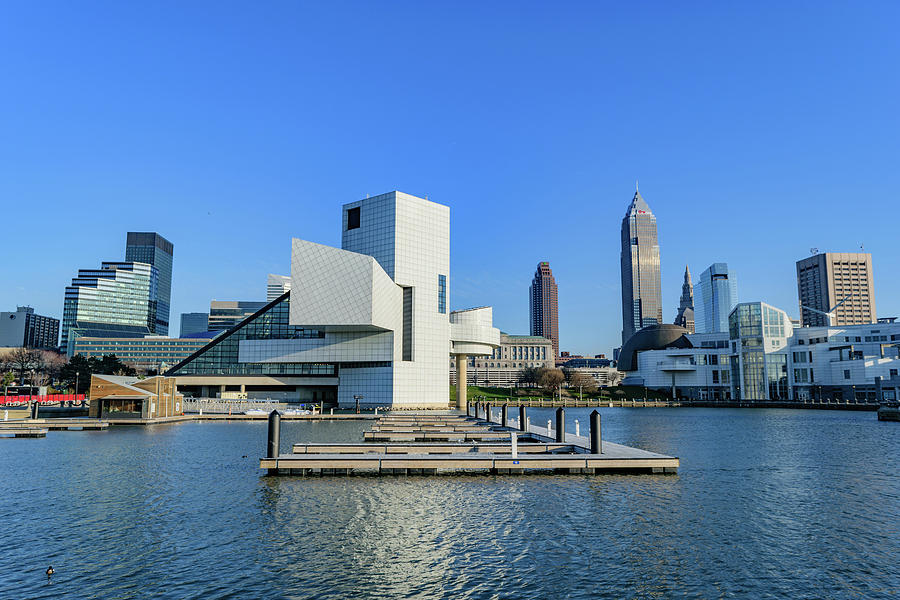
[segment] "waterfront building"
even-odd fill
[[[736,400],[769,401],[776,400],[786,400],[790,398],[789,386],[787,341],[792,335],[793,328],[790,319],[785,312],[762,302],[739,303],[729,316],[729,329],[732,357],[731,362],[732,397]]]
[[[210,331],[209,322],[209,313],[201,312],[194,312],[190,313],[181,313],[180,320],[180,333],[179,337],[183,338],[188,335],[197,334]]]
[[[699,282],[696,289],[697,293],[695,305],[695,327],[697,333],[717,333],[729,331],[728,318],[738,301],[737,282],[736,275],[731,271],[726,263],[718,262],[711,265],[701,273]]]
[[[623,344],[637,331],[642,328],[662,323],[662,309],[660,275],[660,260],[656,219],[649,207],[636,188],[634,196],[627,210],[621,226],[621,265],[623,328],[622,336]]]
[[[820,253],[796,262],[798,292],[803,327],[836,326],[873,323],[877,322],[874,293],[871,253]]]
[[[58,319],[36,314],[33,308],[28,306],[19,306],[15,312],[0,312],[0,347],[21,347],[37,349],[54,349],[58,347],[60,323]]]
[[[233,327],[265,306],[267,302],[251,301],[218,301],[214,300],[210,302],[210,310],[208,316],[208,331],[225,331]]]
[[[469,356],[488,355],[499,343],[499,331],[492,327],[490,307],[449,312],[449,207],[399,192],[391,192],[342,206],[342,249],[298,239],[292,241],[291,290],[243,320],[168,371],[178,379],[179,388],[197,395],[211,396],[238,390],[250,398],[274,389],[297,401],[321,401],[346,406],[362,405],[431,408],[448,408],[449,354],[457,356],[457,364],[464,369]]]
[[[626,372],[625,385],[645,385],[651,388],[674,392],[674,397],[716,401],[777,402],[841,401],[855,403],[878,403],[880,388],[884,399],[896,399],[900,383],[900,323],[890,322],[832,327],[811,327],[795,328],[785,313],[763,302],[738,304],[731,312],[729,331],[692,335],[673,329],[660,332],[658,328],[651,328],[641,332],[626,344],[620,356],[619,368]]]
[[[102,262],[100,269],[81,269],[65,291],[61,350],[71,356],[74,350],[74,338],[79,336],[96,337],[137,337],[157,332],[158,320],[156,316],[158,285],[158,269],[148,263],[134,262]]]
[[[528,367],[541,368],[554,368],[554,349],[551,340],[541,336],[512,335],[500,332],[499,347],[492,349],[489,356],[470,357],[467,372],[468,385],[474,385],[490,387],[513,387],[517,385],[522,370]],[[457,372],[456,356],[450,356],[450,384],[457,384]]]
[[[623,347],[618,359],[618,367],[625,377],[621,384],[651,388],[669,392],[673,397],[721,401],[730,400],[732,396],[729,335],[727,331],[713,334],[690,333],[682,327],[674,325],[661,325],[647,328],[635,334]]]
[[[146,263],[156,267],[158,273],[154,312],[155,323],[150,327],[152,332],[161,335],[168,335],[170,315],[172,271],[173,265],[173,244],[157,233],[153,232],[128,232],[126,239],[126,250],[125,261]]]
[[[183,395],[177,391],[175,379],[158,376],[141,379],[137,377],[92,374],[89,390],[89,416],[93,418],[146,419],[177,416],[183,414]]]
[[[541,336],[551,340],[555,357],[559,354],[558,298],[557,285],[548,262],[539,262],[533,280],[529,288],[530,332],[532,336]]]
[[[268,274],[267,281],[267,298],[266,302],[271,302],[275,300],[285,293],[290,291],[291,287],[291,279],[289,276],[285,276],[273,274]]]
[[[884,391],[884,400],[900,399],[897,394],[900,382],[900,322],[879,323],[826,327],[805,327],[794,331],[794,335],[789,342],[788,352],[793,399],[799,401],[817,401],[833,399],[858,403],[877,403],[877,392],[879,385]]]
[[[692,334],[695,330],[694,303],[693,286],[689,269],[686,265],[679,308],[675,320],[674,324],[685,328]]]
[[[152,371],[158,373],[177,364],[207,344],[214,333],[209,331],[209,337],[175,338],[159,336],[106,338],[78,337],[74,340],[74,355],[99,358],[110,354],[114,355],[123,363],[143,373]]]

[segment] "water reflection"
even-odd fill
[[[0,440],[4,461],[0,478],[0,509],[5,517],[5,550],[12,559],[0,564],[0,597],[173,598],[461,598],[878,597],[900,587],[895,564],[900,545],[896,524],[900,515],[900,481],[890,449],[900,448],[900,427],[877,423],[870,413],[680,409],[603,409],[604,438],[682,457],[679,476],[613,476],[277,477],[264,477],[256,461],[265,449],[265,423],[200,423],[88,433],[58,433],[41,440]],[[365,423],[284,423],[282,452],[296,441],[360,440]],[[577,417],[586,432],[589,410],[568,410],[572,430]],[[52,562],[57,571],[50,586],[43,571]],[[530,409],[533,421],[542,417],[540,409]]]

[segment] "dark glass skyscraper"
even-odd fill
[[[539,262],[532,284],[529,288],[530,312],[530,333],[534,336],[540,336],[551,340],[555,357],[559,355],[558,301],[557,286],[548,262]]]
[[[637,189],[621,225],[621,266],[623,325],[622,339],[623,345],[637,329],[662,323],[661,289],[660,284],[660,261],[656,219]]]
[[[151,332],[160,335],[167,335],[169,326],[173,256],[173,244],[157,233],[151,232],[127,232],[125,262],[140,262],[149,264],[156,267],[158,272],[158,291],[155,310],[155,322],[151,327]]]

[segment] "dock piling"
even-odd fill
[[[561,407],[556,409],[556,441],[561,443],[565,441],[565,409]]]
[[[519,421],[518,423],[520,431],[526,431],[526,407],[523,405],[519,405]]]
[[[280,450],[280,425],[281,417],[277,410],[273,410],[269,415],[268,420],[268,444],[267,446],[268,458],[277,458]]]
[[[490,403],[487,403],[485,407],[485,411],[486,419],[489,423],[490,422],[492,421],[492,417],[491,410],[492,412],[492,407]]]
[[[579,421],[577,418],[575,421],[575,435],[576,437],[580,437],[580,428]]]
[[[590,416],[590,438],[591,454],[602,454],[601,424],[601,414],[595,409]]]
[[[504,428],[508,426],[508,405],[504,403],[501,408],[501,424]]]

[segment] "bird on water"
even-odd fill
[[[46,576],[47,574],[48,578],[55,573],[55,572],[52,566],[49,566],[46,571]]]

